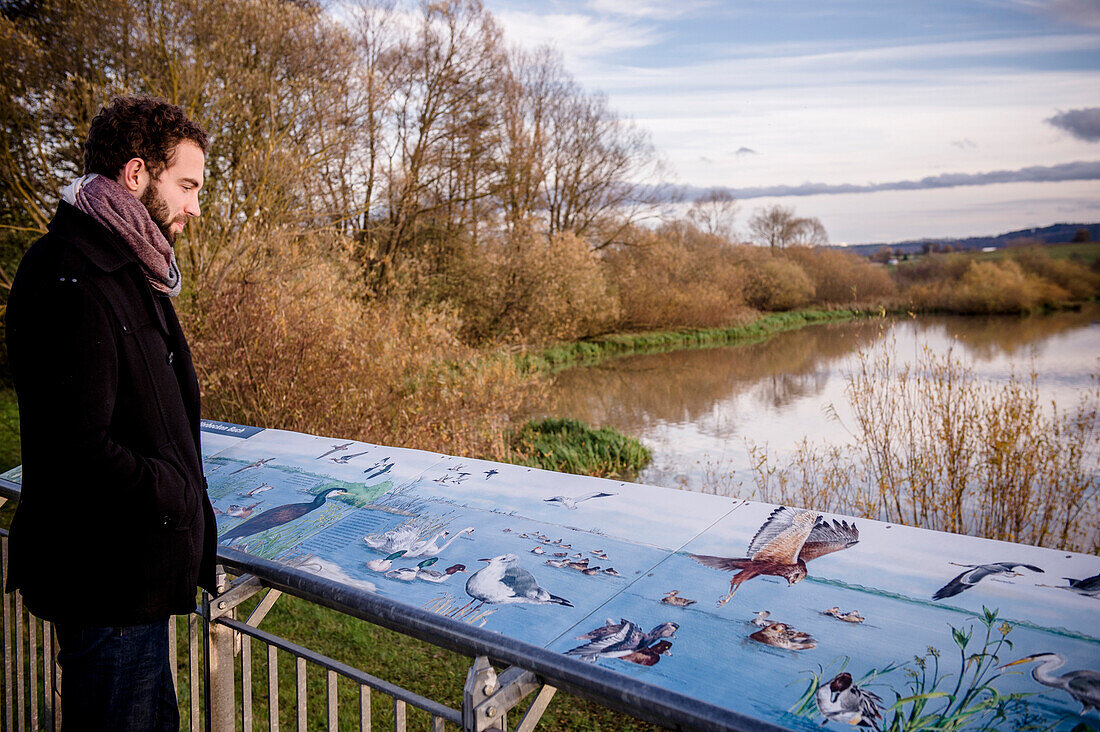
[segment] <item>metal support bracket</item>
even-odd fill
[[[261,581],[253,575],[243,575],[232,582],[227,589],[216,597],[210,600],[207,610],[207,616],[209,620],[213,620],[232,611],[239,604],[264,588]]]
[[[499,730],[503,732],[506,728],[505,715],[533,691],[539,690],[515,732],[528,732],[534,729],[556,691],[555,687],[541,684],[537,676],[531,672],[514,666],[504,670],[499,677],[486,656],[478,656],[468,671],[464,691],[462,711],[464,732],[482,732],[488,730]]]

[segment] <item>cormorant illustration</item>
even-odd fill
[[[1066,663],[1065,657],[1058,653],[1046,652],[1031,655],[1003,665],[1001,669],[1037,660],[1040,664],[1033,669],[1032,676],[1039,683],[1049,687],[1065,691],[1083,706],[1081,714],[1087,713],[1090,709],[1100,711],[1100,671],[1090,670],[1076,670],[1057,676],[1051,673]]]
[[[816,511],[779,507],[773,511],[751,541],[746,558],[732,558],[704,555],[689,555],[704,566],[729,571],[741,570],[730,580],[730,592],[716,603],[719,608],[728,602],[741,584],[759,575],[783,576],[791,586],[807,576],[806,563],[815,558],[848,548],[858,543],[859,535],[856,525],[841,521],[826,522]]]
[[[229,475],[233,475],[244,471],[250,469],[261,467],[274,460],[274,457],[256,461],[237,470]]]
[[[273,528],[280,526],[300,518],[322,506],[330,495],[340,495],[348,493],[344,488],[332,487],[324,490],[311,502],[287,504],[269,509],[232,528],[225,534],[219,538],[219,543],[226,544],[232,540],[243,538]]]
[[[332,449],[324,453],[316,458],[315,459],[319,460],[335,452],[345,450],[351,447],[355,443],[351,442],[335,445],[332,446]]]
[[[1014,571],[1019,567],[1024,567],[1034,572],[1043,573],[1042,569],[1036,566],[1022,563],[1004,562],[985,564],[960,564],[951,562],[955,565],[969,568],[958,575],[934,593],[933,600],[939,600],[955,596],[974,586],[987,577],[994,575],[1003,575],[1007,577],[1021,576],[1019,572]]]
[[[844,672],[818,687],[815,696],[818,709],[827,720],[880,730],[881,711],[880,707],[882,700],[879,696],[854,684],[850,673]]]

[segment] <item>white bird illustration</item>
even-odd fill
[[[1082,714],[1086,713],[1091,709],[1100,711],[1100,671],[1086,669],[1073,671],[1060,675],[1053,675],[1053,671],[1065,665],[1066,661],[1065,657],[1058,653],[1049,652],[1034,654],[1003,665],[1001,669],[1037,660],[1040,664],[1032,670],[1032,676],[1038,682],[1049,687],[1063,690],[1083,705]]]
[[[616,493],[602,492],[591,492],[586,494],[574,497],[560,495],[545,499],[544,501],[561,505],[570,510],[576,510],[578,503],[592,499],[617,495]]]
[[[854,726],[870,727],[875,730],[880,730],[881,711],[879,706],[883,700],[874,693],[865,690],[854,684],[850,674],[844,671],[818,688],[814,696],[819,710],[826,719]]]
[[[375,559],[366,562],[366,567],[370,570],[376,572],[385,572],[390,569],[393,561],[405,554],[405,550],[400,550],[389,555],[383,559]]]
[[[539,604],[555,604],[574,607],[567,599],[552,594],[540,586],[532,574],[518,565],[519,559],[515,554],[504,554],[492,558],[479,560],[489,564],[475,573],[467,580],[465,589],[469,596],[483,604],[514,604],[518,603]]]

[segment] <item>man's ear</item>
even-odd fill
[[[147,184],[149,179],[148,169],[143,159],[136,157],[129,160],[124,166],[118,180],[119,183],[136,196],[142,192]]]

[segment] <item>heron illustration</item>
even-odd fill
[[[751,541],[746,559],[692,554],[692,558],[703,565],[726,571],[741,570],[730,580],[730,592],[716,603],[719,608],[729,601],[741,584],[759,575],[771,575],[785,578],[791,586],[807,576],[806,562],[821,556],[848,548],[858,543],[859,535],[856,525],[841,521],[826,522],[816,511],[779,507],[773,511]]]
[[[932,596],[935,601],[955,596],[972,587],[987,577],[997,575],[1002,575],[1006,577],[1013,577],[1022,576],[1016,569],[1023,567],[1033,572],[1041,573],[1045,572],[1040,568],[1030,564],[1010,562],[1001,562],[986,564],[962,564],[951,562],[956,566],[966,567],[966,570],[955,577]]]
[[[322,506],[330,495],[340,495],[348,493],[345,488],[333,487],[325,490],[318,494],[314,500],[310,502],[287,504],[269,509],[232,528],[225,534],[219,538],[219,542],[224,544],[236,539],[242,538],[283,525],[300,518]]]
[[[1033,678],[1039,683],[1049,687],[1065,691],[1083,706],[1081,714],[1085,714],[1090,710],[1100,710],[1100,671],[1090,670],[1076,670],[1060,675],[1053,675],[1053,671],[1065,665],[1067,659],[1059,653],[1046,652],[1031,655],[1003,665],[1000,669],[1035,661],[1040,663],[1032,671]]]

